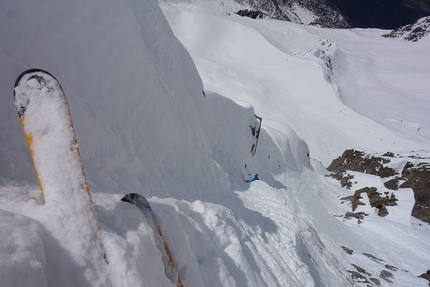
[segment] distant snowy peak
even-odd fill
[[[394,30],[389,33],[382,35],[383,37],[390,38],[403,38],[405,41],[416,42],[430,33],[430,16],[424,17],[419,19],[415,22],[411,24],[404,26]]]
[[[163,0],[171,4],[180,3],[200,3],[206,6],[211,7],[217,11],[229,14],[235,13],[239,15],[257,19],[265,18],[266,19],[274,19],[288,21],[299,24],[309,25],[313,25],[326,28],[350,28],[351,26],[338,10],[327,0]]]
[[[238,14],[242,16],[246,16],[254,18],[253,16],[257,15],[257,18],[264,18],[268,17],[276,19],[289,21],[300,24],[310,25],[314,25],[329,28],[349,28],[350,26],[341,14],[325,1],[307,0],[294,0],[290,1],[282,0],[272,0],[268,1],[256,0],[235,0],[240,4],[251,7],[249,8],[251,9],[241,10]]]

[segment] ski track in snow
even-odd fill
[[[349,203],[339,199],[351,195],[353,191],[341,188],[338,181],[328,177],[324,167],[349,147],[374,152],[414,152],[426,156],[430,150],[429,101],[429,37],[413,44],[380,37],[386,30],[329,30],[270,20],[254,20],[237,16],[230,12],[243,7],[232,1],[146,1],[78,0],[72,2],[8,0],[0,5],[0,189],[0,286],[174,286],[165,274],[158,240],[142,212],[135,206],[119,201],[124,194],[136,192],[148,197],[185,286],[376,286],[374,279],[382,286],[427,286],[427,280],[417,277],[430,268],[430,226],[410,216],[414,197],[410,189],[395,190],[399,205],[389,208],[390,215],[382,219],[369,204],[357,208],[368,215],[360,222],[342,217],[352,208]],[[78,254],[84,250],[93,250],[97,240],[78,235],[86,230],[74,217],[86,213],[86,208],[63,196],[60,204],[52,202],[43,203],[13,101],[13,81],[23,70],[36,67],[46,69],[59,79],[67,96],[100,229],[99,233],[109,264],[97,254]],[[371,185],[385,191],[381,178],[355,173],[354,189]],[[49,189],[71,191],[69,182],[56,177]],[[354,265],[363,268],[362,278],[353,278]],[[391,162],[396,170],[402,170],[404,159]],[[48,177],[58,168],[48,164],[44,168]],[[244,183],[257,172],[261,181]],[[76,215],[65,216],[62,211],[69,208]],[[391,272],[392,277],[382,278],[381,273]]]

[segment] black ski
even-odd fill
[[[182,280],[178,272],[171,253],[166,241],[161,230],[161,228],[157,220],[156,216],[151,207],[149,203],[145,197],[139,194],[135,193],[131,193],[124,196],[121,201],[127,202],[132,204],[139,208],[143,213],[149,222],[152,226],[154,233],[154,235],[160,237],[162,242],[163,246],[157,246],[163,254],[163,260],[165,267],[165,271],[166,275],[176,286],[180,287],[184,287]]]

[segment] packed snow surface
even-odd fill
[[[379,37],[388,31],[374,30],[329,30],[270,20],[254,20],[227,13],[218,2],[183,1],[170,3],[147,0],[116,1],[112,0],[40,1],[6,0],[0,4],[0,199],[0,286],[175,286],[166,276],[158,240],[146,218],[138,208],[120,200],[127,193],[140,193],[148,199],[161,227],[184,286],[383,286],[427,286],[428,281],[418,276],[430,269],[430,225],[410,217],[414,199],[412,189],[397,190],[398,206],[388,207],[389,215],[383,219],[368,205],[358,207],[367,216],[362,220],[343,218],[352,206],[339,199],[352,194],[327,175],[325,167],[348,147],[374,152],[411,152],[427,154],[430,149],[430,86],[429,77],[430,37],[413,43]],[[30,68],[39,68],[49,71],[59,80],[67,97],[100,230],[94,239],[85,232],[92,223],[76,219],[88,213],[88,206],[62,194],[73,191],[72,183],[54,176],[58,169],[65,169],[72,175],[77,171],[68,160],[44,162],[51,191],[62,199],[43,202],[13,99],[13,85],[20,72]],[[383,190],[381,178],[357,173],[355,188],[373,185]],[[44,154],[53,155],[58,151],[54,144],[44,143]],[[31,124],[39,125],[51,113],[34,111],[41,119]],[[260,181],[245,183],[255,174],[259,174]],[[103,255],[97,256],[97,248],[103,248]],[[231,0],[224,5],[235,5]]]

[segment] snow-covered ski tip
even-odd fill
[[[52,219],[52,226],[59,224],[62,236],[69,238],[79,237],[79,239],[67,242],[64,247],[76,256],[90,262],[104,261],[105,262],[88,268],[88,272],[94,278],[98,278],[103,286],[109,286],[109,281],[105,274],[105,267],[108,262],[106,253],[102,242],[99,236],[100,231],[87,183],[67,101],[63,90],[60,84],[54,76],[44,70],[32,69],[24,72],[18,77],[15,83],[14,92],[15,103],[29,149],[40,188],[43,202],[48,215]],[[56,222],[55,218],[65,218],[60,222]]]
[[[94,231],[98,230],[98,226],[86,179],[69,109],[64,92],[59,82],[51,73],[38,69],[30,69],[22,73],[15,82],[14,92],[15,104],[18,112],[35,170],[44,203],[53,203],[57,205],[61,205],[64,213],[68,212],[72,215],[86,216],[91,219]]]
[[[43,100],[43,97],[49,96],[53,101],[53,99],[63,106],[67,103],[63,90],[57,79],[53,75],[46,71],[39,69],[29,69],[20,74],[15,82],[14,91],[15,106],[16,106],[19,116],[21,117],[25,115],[27,108],[30,104],[36,104],[40,105],[40,100]]]
[[[152,209],[149,203],[145,197],[139,194],[135,193],[131,193],[124,196],[121,201],[127,202],[132,204],[139,208],[143,213],[149,222],[152,226],[155,236],[158,236],[161,240],[161,246],[159,241],[156,242],[158,248],[162,253],[166,276],[178,287],[184,287],[183,283],[173,259],[172,255],[165,239],[155,214]]]
[[[56,187],[64,185],[65,181],[76,190],[82,190],[89,195],[88,189],[68,104],[63,90],[57,79],[51,73],[38,69],[31,69],[22,73],[15,82],[14,93],[15,103],[32,159],[41,191],[43,201],[46,202],[46,197],[70,200],[70,194],[62,196]],[[55,189],[52,193],[46,195],[46,190]],[[86,198],[87,203],[92,199]]]

